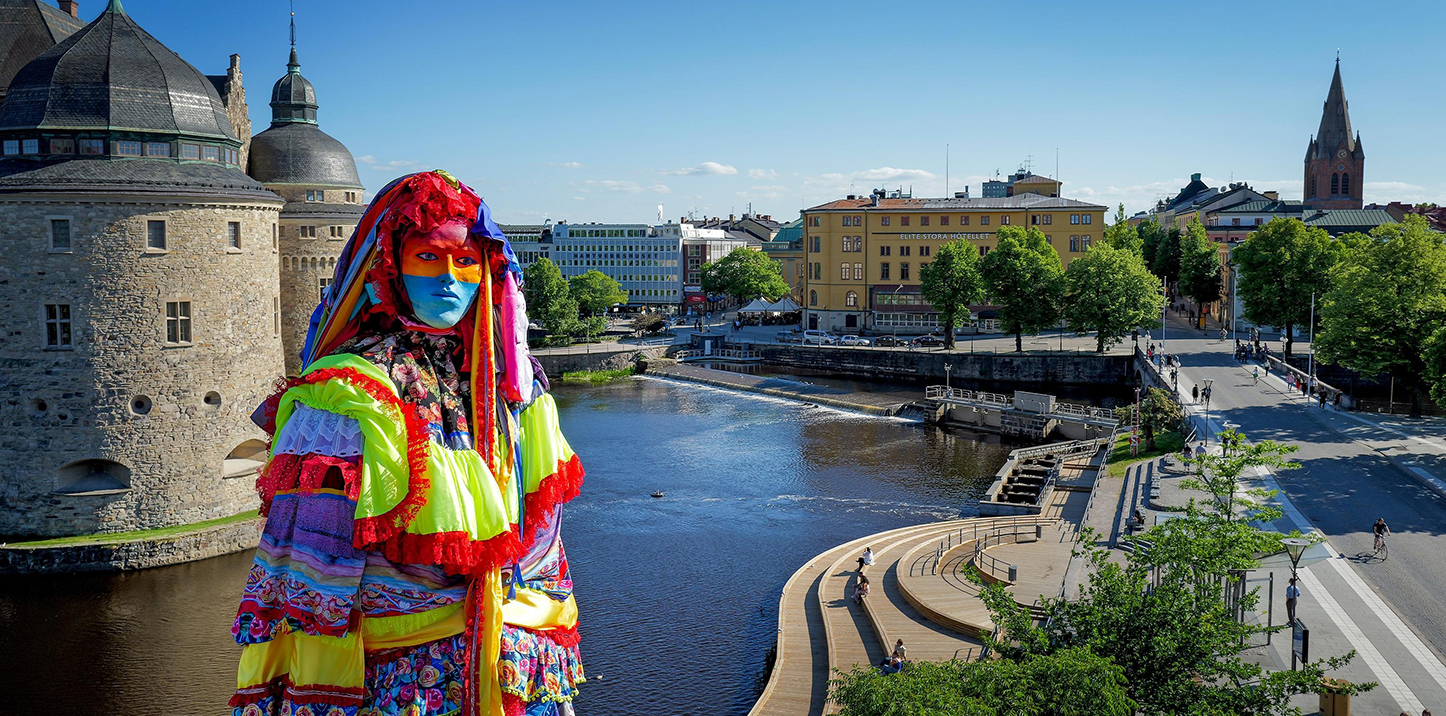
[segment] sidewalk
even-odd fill
[[[1355,699],[1353,712],[1375,714],[1421,713],[1423,708],[1446,709],[1446,665],[1427,643],[1398,615],[1363,577],[1356,565],[1373,565],[1366,551],[1325,541],[1333,558],[1299,570],[1302,594],[1296,614],[1310,629],[1310,656],[1315,659],[1356,651],[1354,662],[1334,675],[1356,682],[1377,681],[1380,687]],[[1250,416],[1252,407],[1269,407],[1300,431],[1312,424],[1339,437],[1343,454],[1350,443],[1358,444],[1423,482],[1440,481],[1436,474],[1446,474],[1446,440],[1329,408],[1321,410],[1277,376],[1263,377],[1258,386],[1248,375],[1251,364],[1233,367],[1199,357],[1201,347],[1210,359],[1231,359],[1232,341],[1217,347],[1193,343],[1197,355],[1185,357],[1179,384],[1189,418],[1204,434],[1204,405],[1189,399],[1190,389],[1207,375],[1214,379],[1213,402],[1209,428],[1212,435],[1231,425],[1220,408]],[[1253,573],[1251,577],[1274,581],[1273,590],[1260,581],[1262,602],[1272,597],[1272,624],[1286,623],[1284,595],[1289,569]],[[1277,498],[1285,516],[1265,528],[1286,532],[1296,529],[1327,538],[1282,490]],[[1274,635],[1269,646],[1258,649],[1257,658],[1270,668],[1289,669],[1291,661],[1289,631]],[[1259,430],[1259,426],[1243,426],[1250,437],[1294,442],[1288,430]],[[1318,706],[1315,696],[1301,696],[1292,703],[1309,714]],[[1265,489],[1281,489],[1275,475],[1263,470],[1257,478]],[[1436,540],[1436,535],[1412,533],[1410,539]],[[1172,347],[1170,351],[1185,355],[1188,351]],[[1420,575],[1429,580],[1439,579],[1439,575]],[[1407,539],[1404,529],[1396,539]],[[1235,367],[1242,376],[1234,380]],[[1446,482],[1439,487],[1446,496]]]

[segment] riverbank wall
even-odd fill
[[[731,373],[682,364],[650,365],[645,375],[700,384],[731,390],[747,392],[883,417],[896,416],[909,405],[903,402],[865,393],[857,393],[788,380],[737,373]]]
[[[0,545],[0,574],[24,574],[78,572],[121,571],[151,568],[204,559],[255,548],[265,519],[257,517],[198,529],[194,531],[160,537],[101,542],[44,546]]]
[[[560,377],[567,372],[584,371],[616,370],[633,365],[640,358],[645,360],[662,358],[671,346],[634,346],[622,344],[603,344],[552,349],[541,349],[531,352],[549,377]]]
[[[952,380],[1042,385],[1132,385],[1137,379],[1133,355],[1056,352],[1026,353],[969,353],[929,352],[873,348],[827,347],[754,344],[750,348],[757,351],[765,364],[832,372],[841,375],[945,381],[946,377]]]

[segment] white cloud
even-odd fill
[[[758,185],[750,187],[750,191],[740,191],[735,193],[739,198],[746,199],[763,199],[772,200],[781,198],[791,188],[783,185]]]
[[[928,171],[916,169],[904,169],[889,167],[876,168],[859,172],[854,172],[850,177],[870,181],[923,181],[936,179],[936,175]]]
[[[580,162],[572,161],[559,163],[555,162],[549,162],[549,166],[569,168],[580,168],[583,166]]]
[[[637,194],[646,192],[660,194],[668,194],[671,190],[668,186],[661,184],[656,184],[644,186],[637,182],[625,180],[586,180],[584,184],[586,188],[579,190],[584,193],[589,193],[593,190],[621,193]]]
[[[750,178],[761,179],[773,179],[778,176],[775,170],[771,169],[751,169],[747,171]]]
[[[707,161],[694,167],[671,170],[664,170],[659,173],[666,175],[691,176],[714,175],[734,175],[738,173],[736,168],[730,165]]]
[[[1363,191],[1363,196],[1365,203],[1379,203],[1383,204],[1395,201],[1410,203],[1440,202],[1442,197],[1446,192],[1440,189],[1432,190],[1426,187],[1410,183],[1393,181],[1373,182],[1364,182]]]
[[[413,169],[422,166],[419,162],[408,160],[392,160],[383,162],[370,155],[365,155],[357,158],[358,161],[369,169],[377,171],[385,171],[392,172],[400,170]]]
[[[586,197],[582,196],[575,196],[572,198],[576,201],[586,201]]]

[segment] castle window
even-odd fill
[[[167,142],[147,142],[146,149],[147,156],[156,157],[171,157],[171,145]]]
[[[272,226],[273,230],[273,249],[279,248],[279,228],[277,223],[273,222]]]
[[[316,238],[317,234],[317,227],[313,226],[300,226],[298,228],[300,238]]]
[[[273,296],[273,334],[279,336],[280,334],[281,324],[279,296]]]
[[[86,138],[78,139],[79,153],[85,156],[99,156],[104,154],[105,148],[105,143],[104,139]]]
[[[186,159],[196,160],[200,159],[200,145],[184,143],[179,146],[181,146],[181,158]]]
[[[228,148],[225,151],[226,162],[234,165],[239,165],[239,153],[237,150]]]
[[[326,297],[327,288],[333,280],[329,277],[318,278],[319,286],[319,301],[325,301]]]
[[[1333,173],[1331,178],[1331,182],[1330,195],[1339,195],[1339,175]]]
[[[72,349],[72,333],[71,306],[67,304],[44,304],[44,318],[46,333],[46,339],[45,348],[50,349]]]
[[[69,464],[56,471],[56,492],[62,494],[80,494],[101,492],[124,491],[130,488],[131,471],[123,465],[112,461],[100,459],[86,459]]]
[[[1348,173],[1342,174],[1341,187],[1341,194],[1346,195],[1350,195],[1350,177]]]
[[[170,301],[165,303],[166,344],[171,345],[190,345],[192,341],[192,314],[190,301]]]
[[[241,250],[241,223],[232,221],[227,223],[227,245],[229,249]]]
[[[223,477],[227,478],[246,477],[255,477],[257,473],[264,465],[268,456],[268,444],[260,439],[248,439],[231,450],[225,457],[223,461]]]
[[[49,142],[50,154],[63,154],[67,155],[75,153],[75,143],[73,138],[52,138]]]
[[[20,144],[19,140],[4,140],[3,145],[3,154],[9,156],[18,155],[20,152]]]
[[[142,156],[142,142],[131,140],[122,140],[116,142],[116,154],[120,156]]]
[[[167,250],[167,241],[166,222],[163,220],[149,220],[147,223],[147,242],[146,246],[147,250],[162,251]]]
[[[220,157],[219,152],[219,148],[214,146],[202,146],[202,159],[206,161],[219,161]]]
[[[39,153],[39,139],[24,139],[22,145],[22,153],[27,155]]]
[[[70,218],[50,218],[50,245],[49,250],[53,253],[70,253],[72,249]]]

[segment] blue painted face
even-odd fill
[[[465,225],[456,223],[443,226],[428,234],[413,234],[404,239],[401,249],[401,278],[417,320],[435,328],[452,328],[466,315],[476,298],[483,275],[481,252],[470,238]]]

